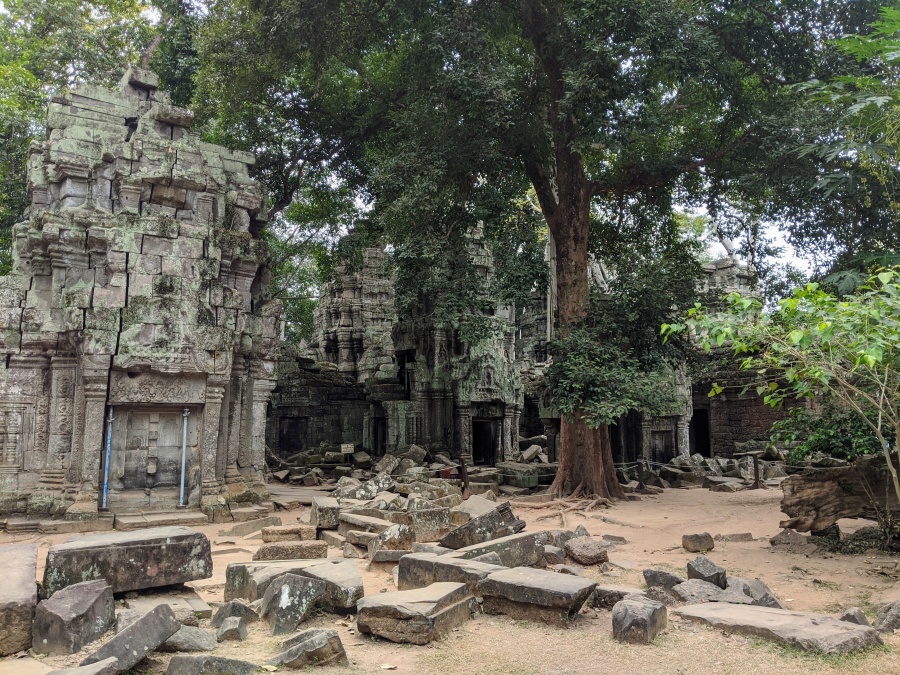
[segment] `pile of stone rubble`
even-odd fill
[[[255,673],[260,664],[215,654],[222,642],[247,640],[249,624],[260,624],[270,635],[282,637],[279,648],[266,658],[265,668],[302,668],[314,665],[350,665],[337,630],[303,626],[314,611],[341,615],[361,632],[394,642],[422,645],[443,637],[478,613],[497,614],[567,628],[588,608],[611,611],[613,637],[622,642],[651,643],[669,624],[669,610],[682,619],[828,653],[843,653],[882,643],[878,631],[900,627],[900,603],[883,606],[874,629],[858,609],[850,608],[839,617],[788,611],[763,581],[733,576],[702,553],[687,563],[685,577],[663,569],[644,569],[645,589],[606,585],[587,577],[587,566],[604,568],[616,546],[628,545],[620,536],[591,537],[584,528],[527,532],[508,504],[474,496],[465,500],[450,486],[421,482],[415,491],[401,494],[385,473],[357,486],[343,485],[336,496],[316,498],[306,523],[260,527],[263,544],[251,560],[227,565],[223,602],[213,609],[192,593],[173,593],[170,586],[212,576],[210,545],[205,535],[182,526],[86,536],[49,548],[41,588],[36,584],[37,544],[0,546],[6,582],[0,589],[0,656],[30,649],[36,654],[72,655],[76,666],[55,674],[89,675],[120,673],[136,667],[150,652],[171,652],[168,675]],[[358,556],[392,566],[397,591],[365,595]],[[707,532],[683,537],[684,550],[710,553],[716,542]],[[339,547],[343,557],[327,557],[330,548]],[[743,540],[750,535],[729,535],[725,540]]]
[[[698,453],[693,455],[678,455],[666,465],[659,468],[658,477],[649,478],[649,484],[661,487],[674,487],[697,486],[720,492],[734,492],[748,488],[753,484],[755,476],[754,459],[749,456],[734,458],[718,456],[714,457],[704,457]],[[766,487],[778,487],[780,483],[787,475],[785,462],[777,460],[769,460],[758,458],[760,484]]]

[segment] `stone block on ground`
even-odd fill
[[[514,515],[508,502],[504,502],[486,513],[478,516],[449,532],[441,538],[438,543],[442,546],[453,549],[459,549],[497,539],[521,532],[525,527],[525,523]]]
[[[452,522],[457,525],[462,524],[490,512],[496,508],[497,503],[474,493],[473,495],[450,509]]]
[[[193,591],[189,589],[178,591],[178,595],[152,593],[139,595],[135,598],[126,598],[125,604],[128,609],[137,610],[142,615],[148,612],[160,604],[167,604],[172,610],[179,622],[185,625],[197,626],[200,618],[212,618],[212,608]]]
[[[316,528],[310,525],[294,524],[287,525],[266,527],[261,529],[262,541],[266,543],[300,540],[312,540],[316,539]]]
[[[713,538],[717,541],[728,542],[748,542],[753,541],[753,535],[749,532],[745,532],[743,533],[718,534]]]
[[[615,545],[590,536],[580,536],[568,540],[565,545],[565,552],[576,562],[583,565],[595,565],[609,561],[609,550]]]
[[[720,587],[705,581],[698,579],[691,579],[683,583],[676,585],[671,589],[675,595],[685,602],[690,603],[712,602],[717,600],[721,595],[723,591]]]
[[[597,584],[583,577],[559,574],[549,571],[523,567],[495,571],[478,584],[478,591],[484,599],[483,606],[486,613],[505,614],[517,619],[537,620],[556,625],[565,626],[576,617],[580,608],[590,596]]]
[[[502,566],[502,561],[498,553],[493,551],[489,551],[472,559],[474,561],[486,563],[499,566]]]
[[[347,532],[353,530],[366,532],[379,533],[392,526],[392,522],[382,518],[342,511],[339,517],[338,531],[345,537]]]
[[[715,545],[713,538],[709,533],[705,532],[697,534],[686,534],[682,536],[682,544],[683,548],[690,552],[702,553],[708,551],[713,550]]]
[[[415,540],[415,532],[408,526],[395,524],[379,533],[374,538],[370,540],[367,546],[369,560],[375,561],[376,555],[380,552],[397,551],[408,552],[412,552],[412,546]]]
[[[199,652],[212,651],[216,649],[218,642],[216,633],[202,628],[182,625],[177,632],[170,637],[161,645],[157,647],[157,651],[166,652]]]
[[[670,590],[676,586],[687,580],[667,571],[654,569],[645,569],[643,572],[644,579],[648,587],[659,586]]]
[[[3,582],[0,587],[0,657],[28,649],[32,642],[32,624],[38,600],[36,577],[38,546],[34,544],[14,544],[0,547],[0,566],[3,570]]]
[[[182,583],[212,577],[212,560],[209,540],[204,534],[187,527],[173,526],[140,530],[89,535],[82,535],[72,541],[51,546],[47,556],[43,579],[43,593],[50,596],[59,589],[79,582],[104,578],[115,593]]]
[[[746,595],[751,597],[754,605],[770,607],[781,609],[787,609],[787,607],[779,600],[765,583],[757,579],[752,579],[728,576],[727,579],[727,589],[738,589]]]
[[[505,567],[520,567],[538,565],[543,561],[543,545],[538,542],[538,533],[531,533],[521,532],[483,543],[462,548],[445,555],[467,559],[472,559],[490,552],[496,552]]]
[[[698,605],[689,605],[672,611],[687,619],[698,621],[729,632],[778,641],[805,651],[817,651],[830,654],[843,654],[881,644],[881,638],[875,629],[843,621],[824,615],[791,611],[759,606],[722,603],[709,603]]]
[[[68,655],[80,651],[82,647],[96,640],[114,626],[116,620],[113,593],[106,581],[101,579],[72,585],[58,591],[38,605],[33,622],[33,650],[39,654]]]
[[[699,555],[693,560],[687,563],[687,575],[689,580],[694,579],[702,580],[717,586],[722,589],[727,588],[727,574],[725,569],[717,565],[711,560],[703,555]]]
[[[117,634],[92,654],[82,661],[81,665],[87,665],[101,661],[110,657],[117,657],[120,671],[127,671],[142,660],[149,652],[156,649],[180,629],[181,625],[168,605],[159,605]]]
[[[297,540],[293,541],[283,541],[263,544],[253,556],[253,561],[280,560],[303,560],[321,558],[326,558],[328,546],[324,541],[316,540]]]
[[[391,592],[366,597],[358,602],[357,624],[360,632],[374,634],[394,642],[423,645],[440,638],[469,619],[474,600],[467,586],[461,583],[441,582],[420,589]]]
[[[348,530],[344,536],[346,541],[347,542],[354,545],[364,547],[368,547],[369,543],[378,537],[380,533],[352,530]]]
[[[269,661],[270,665],[278,667],[283,666],[287,668],[296,669],[316,665],[320,666],[333,665],[349,666],[349,661],[337,630],[317,628],[304,631],[286,640],[282,644],[283,651]]]
[[[891,603],[885,603],[877,607],[877,614],[874,626],[876,630],[883,632],[889,632],[894,630],[900,628],[900,601],[896,601]]]
[[[538,486],[539,482],[539,474],[536,465],[513,462],[497,462],[496,467],[502,479],[502,483],[508,485],[525,488],[533,488]]]
[[[260,615],[270,622],[272,635],[283,635],[294,631],[299,624],[305,619],[318,600],[325,592],[325,583],[319,580],[305,577],[290,573],[285,573],[272,581],[267,588],[261,604]]]
[[[629,595],[640,596],[645,596],[644,590],[631,587],[612,585],[598,584],[594,590],[590,603],[592,607],[607,609],[612,609],[619,602]]]
[[[218,642],[231,641],[242,641],[246,639],[247,633],[246,622],[242,617],[232,616],[224,619],[218,628],[216,634],[216,639]]]
[[[80,666],[50,671],[45,675],[115,675],[120,672],[118,668],[118,658],[111,657],[99,662],[85,666]]]
[[[868,619],[859,607],[849,607],[840,614],[838,618],[839,620],[863,626],[871,626],[871,625]]]
[[[613,635],[615,639],[621,642],[648,644],[652,642],[667,625],[667,610],[664,604],[648,598],[642,595],[627,595],[612,607],[612,617]]]
[[[325,583],[325,592],[318,603],[327,609],[342,610],[352,609],[363,595],[363,581],[357,566],[350,560],[321,558],[307,561],[288,561],[233,563],[226,568],[225,601],[242,598],[251,602],[263,597],[270,583],[285,572],[319,580]]]
[[[400,463],[400,458],[395,455],[389,454],[385,454],[374,466],[374,470],[379,473],[385,472],[392,473]]]
[[[473,595],[477,595],[477,584],[491,573],[505,568],[495,565],[477,561],[427,553],[414,553],[403,556],[399,561],[398,588],[402,591],[426,587],[439,582],[465,583]]]
[[[277,516],[268,516],[234,524],[231,528],[220,530],[219,536],[229,536],[242,537],[261,530],[267,527],[280,526],[282,522],[281,518]]]
[[[310,515],[310,523],[314,528],[332,530],[338,528],[339,523],[338,519],[341,511],[341,506],[337,499],[332,497],[315,497],[312,501]]]
[[[230,617],[239,617],[244,619],[246,623],[252,623],[260,620],[257,612],[242,600],[238,599],[229,601],[220,606],[212,617],[210,624],[212,628],[218,628],[224,620]]]
[[[325,542],[329,547],[342,549],[346,543],[346,538],[335,530],[317,530],[319,539]]]
[[[209,655],[179,655],[172,656],[165,675],[256,675],[259,669],[256,664],[246,661]]]
[[[412,528],[415,534],[415,542],[436,542],[452,530],[451,514],[449,508],[424,508],[403,512],[386,512],[386,518],[392,522],[408,526]]]

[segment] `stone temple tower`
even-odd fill
[[[130,68],[116,91],[85,85],[50,102],[47,141],[33,143],[28,166],[31,206],[26,220],[14,228],[13,274],[0,278],[0,512],[60,516],[89,525],[105,509],[117,515],[199,508],[213,520],[231,520],[230,505],[251,505],[267,498],[264,485],[266,405],[274,382],[279,304],[265,301],[266,283],[262,193],[247,174],[254,156],[203,142],[191,128],[193,113],[173,106],[152,71]]]

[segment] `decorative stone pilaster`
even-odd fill
[[[83,407],[82,442],[79,473],[80,489],[73,504],[66,511],[66,519],[91,519],[98,518],[101,460],[104,455],[105,441],[105,419],[108,384],[109,357],[84,357],[82,364],[81,390],[83,391]]]
[[[223,378],[209,375],[206,385],[206,397],[204,406],[201,445],[201,509],[207,516],[211,522],[225,522],[231,520],[230,510],[224,497],[220,494],[219,485],[216,475],[216,468],[221,408],[225,390],[225,382]]]
[[[455,410],[457,422],[457,456],[464,458],[469,465],[473,464],[472,447],[471,404],[456,406]]]
[[[272,391],[276,385],[276,381],[268,379],[254,379],[253,384],[253,406],[251,446],[252,452],[251,466],[256,478],[254,483],[263,487],[265,483],[265,464],[266,460],[265,447],[265,432],[267,407]]]
[[[513,426],[513,411],[510,406],[506,406],[504,412],[502,434],[502,455],[503,461],[513,461],[515,455],[513,434],[516,427]]]
[[[676,418],[676,445],[678,454],[686,456],[690,455],[690,444],[689,431],[690,417],[680,416]]]
[[[649,419],[643,418],[640,425],[641,435],[641,456],[646,460],[651,460],[651,444],[652,440],[651,423]]]

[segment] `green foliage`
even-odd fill
[[[820,453],[827,456],[848,460],[852,460],[860,456],[877,453],[881,450],[876,436],[861,418],[854,412],[839,408],[828,398],[820,410],[814,410],[804,407],[796,407],[791,410],[789,417],[775,422],[770,432],[770,444],[788,450],[788,463],[797,464],[810,457]]]
[[[160,14],[160,20],[155,30],[161,37],[161,41],[150,62],[150,67],[160,76],[160,86],[170,94],[175,105],[187,107],[191,104],[194,93],[194,79],[200,64],[195,45],[195,38],[199,29],[201,5],[197,0],[150,0],[153,6]]]

